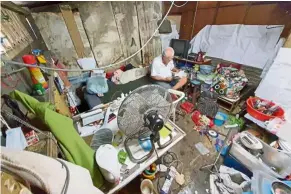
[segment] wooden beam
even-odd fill
[[[185,5],[181,7],[176,7],[174,4],[169,14],[170,15],[182,15],[184,11],[185,12],[191,11],[195,10],[196,4],[196,2],[194,1],[190,1],[186,3],[186,1],[179,1],[181,2],[176,2],[174,3],[178,6],[185,4]],[[163,15],[167,12],[171,4],[171,2],[167,1],[163,1]]]
[[[246,18],[248,14],[252,4],[252,2],[248,2],[248,6],[245,13],[242,24],[245,24]]]
[[[291,48],[291,31],[290,29],[289,35],[286,41],[285,42],[284,46],[283,47],[287,48]]]
[[[69,33],[75,48],[77,54],[79,58],[81,58],[85,57],[85,51],[84,47],[79,31],[76,23],[74,17],[73,13],[70,6],[68,5],[59,5],[59,7],[63,16],[63,18],[65,22]]]
[[[24,9],[10,1],[1,1],[1,7],[5,8],[18,13],[26,16],[31,14],[30,12]]]
[[[216,6],[216,9],[213,20],[212,24],[213,26],[216,22],[217,17],[220,5],[220,2],[218,2]]]

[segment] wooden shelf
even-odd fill
[[[200,64],[198,65],[207,64],[211,64],[211,59],[205,59],[205,61],[203,62],[199,62],[187,59],[178,57],[174,57],[175,60],[187,62],[195,64]]]

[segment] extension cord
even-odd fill
[[[167,173],[165,181],[160,192],[160,194],[168,194],[170,190],[171,185],[176,175],[176,171],[177,172],[175,168],[176,167],[171,166]]]

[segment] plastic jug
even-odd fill
[[[118,154],[117,150],[113,146],[109,144],[104,144],[106,145],[101,145],[96,152],[95,158],[98,165],[102,174],[107,181],[113,183],[118,184],[120,180],[120,169],[121,165],[119,163],[118,158]]]

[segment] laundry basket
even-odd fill
[[[218,104],[215,102],[217,102],[218,94],[214,92],[208,91],[203,91],[201,94],[199,99],[198,102],[197,108],[201,114],[214,118],[218,111]]]

